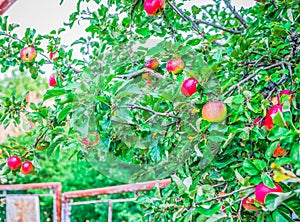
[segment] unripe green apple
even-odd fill
[[[213,102],[209,102],[204,105],[202,111],[202,115],[203,119],[208,121],[212,123],[219,122],[221,122],[226,119],[227,111],[226,107],[222,102],[218,101],[211,101]]]

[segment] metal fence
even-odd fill
[[[22,221],[29,221],[25,218],[39,218],[39,206],[35,206],[38,204],[38,197],[43,196],[49,196],[53,197],[53,221],[62,222],[71,222],[71,212],[72,206],[77,205],[104,203],[108,203],[108,221],[111,222],[113,217],[113,203],[119,202],[118,203],[135,201],[139,194],[139,191],[147,191],[152,190],[156,187],[163,188],[170,184],[171,180],[170,179],[160,180],[139,183],[122,185],[85,190],[81,190],[62,193],[62,184],[57,182],[49,183],[26,184],[0,185],[1,195],[0,193],[0,198],[6,198],[8,204],[6,207],[6,214],[7,222]],[[123,194],[121,193],[134,193],[135,197],[134,198],[110,199],[100,199],[99,197],[102,195]],[[11,191],[20,191],[24,190],[46,190],[50,191],[49,193],[37,194],[12,194]],[[94,197],[97,199],[91,200],[81,200],[86,197]],[[28,210],[28,205],[32,206],[32,210]],[[10,218],[15,218],[16,220],[8,219]],[[40,221],[38,219],[34,221]],[[24,206],[27,205],[27,208]],[[29,219],[33,222],[33,220]]]

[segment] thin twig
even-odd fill
[[[294,82],[292,76],[293,76],[293,72],[291,63],[285,62],[286,66],[287,65],[289,72],[289,73],[291,80],[292,85],[294,85]]]
[[[156,115],[161,116],[180,119],[182,118],[179,116],[174,115],[167,113],[163,113],[155,111],[149,108],[138,105],[129,105],[127,106],[122,106],[118,108],[122,108],[135,109],[140,109],[146,111],[147,111]]]
[[[174,38],[175,41],[176,39],[175,40],[176,34],[176,32],[173,27],[171,23],[167,17],[165,12],[163,12],[163,17],[166,21],[167,22],[169,27],[171,30],[172,34]]]
[[[141,0],[136,0],[132,5],[132,7],[130,11],[130,30],[133,26],[132,24],[133,18],[133,14],[135,9],[137,5],[140,1]]]
[[[37,138],[34,144],[34,148],[36,148],[36,147],[41,140],[43,139],[49,128],[46,128],[44,132]]]
[[[170,1],[168,1],[168,3],[175,12],[181,17],[185,20],[191,23],[192,25],[193,30],[200,34],[203,38],[205,35],[205,34],[199,31],[201,30],[197,24],[179,8],[172,2]]]
[[[222,30],[226,32],[229,32],[235,34],[241,34],[242,32],[237,30],[229,29],[220,25],[212,23],[213,22],[210,22],[198,19],[199,20],[194,21],[199,24],[203,24],[214,27],[218,29]]]
[[[226,194],[218,196],[205,200],[201,201],[202,202],[198,202],[194,203],[197,204],[195,205],[205,203],[213,201],[224,198],[225,197],[231,196],[232,195],[236,193],[239,193],[243,191],[251,189],[255,187],[255,185],[253,185],[251,186],[242,188],[238,190],[236,190]]]
[[[234,17],[238,19],[244,27],[245,28],[247,28],[247,24],[246,22],[238,13],[228,0],[223,0],[229,10],[233,13]]]
[[[282,62],[278,62],[280,63],[273,64],[269,66],[262,68],[259,69],[255,71],[255,72],[244,79],[243,79],[236,84],[231,86],[226,92],[221,95],[221,97],[224,97],[232,91],[239,87],[242,84],[246,82],[255,77],[256,77],[257,73],[261,71],[262,70],[268,70],[282,65],[284,63]]]
[[[129,79],[144,73],[147,72],[151,74],[160,79],[164,79],[165,77],[159,73],[154,71],[154,70],[147,68],[143,68],[143,69],[127,74],[121,75],[117,75],[116,78],[125,78]]]

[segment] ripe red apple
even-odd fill
[[[58,53],[56,50],[55,52],[51,52],[49,53],[49,57],[51,61],[57,61],[58,59]]]
[[[37,55],[36,51],[34,47],[24,47],[20,52],[20,57],[23,62],[31,62],[35,60],[33,59],[35,59]]]
[[[255,199],[250,197],[246,197],[248,198],[244,198],[242,202],[242,205],[246,210],[253,211],[259,210],[260,209],[255,206],[254,205]]]
[[[144,3],[144,8],[147,14],[152,15],[150,16],[154,16],[162,14],[163,11],[165,6],[165,1],[163,0],[145,0]]]
[[[177,74],[181,72],[183,69],[185,64],[184,64],[183,60],[182,60],[179,58],[175,59],[173,59],[168,61],[166,65],[166,68],[168,72],[172,72],[173,74]]]
[[[280,98],[284,95],[288,95],[289,97],[289,101],[291,104],[293,97],[294,99],[294,95],[295,96],[293,91],[289,90],[282,90],[279,95],[279,96],[278,100],[280,104]]]
[[[266,2],[266,0],[254,0],[257,2]]]
[[[33,162],[28,161],[26,163],[25,161],[22,165],[21,169],[21,173],[25,175],[30,174],[34,172],[34,167],[32,163]]]
[[[189,78],[185,80],[182,84],[181,90],[182,94],[188,97],[192,95],[197,92],[197,86],[198,82],[197,79],[193,78]]]
[[[276,188],[270,188],[266,186],[262,183],[260,183],[260,184],[256,186],[255,190],[254,194],[255,193],[256,200],[260,203],[263,204],[265,203],[265,199],[268,194],[274,192],[283,192],[283,190],[279,185],[275,183]]]
[[[271,130],[274,126],[273,120],[272,117],[267,115],[262,122],[262,126],[265,126],[267,130]]]
[[[9,157],[9,158],[7,162],[8,167],[12,170],[16,170],[20,168],[22,164],[22,163],[21,159],[17,156],[13,156]]]
[[[273,106],[268,110],[267,115],[268,116],[274,117],[273,116],[278,113],[278,111],[281,111],[282,113],[282,106],[280,105],[275,105],[277,106]]]
[[[209,102],[204,105],[202,111],[202,115],[203,119],[208,121],[212,123],[217,122],[221,122],[226,119],[227,111],[226,107],[222,102],[218,101],[211,101],[213,102]]]
[[[94,140],[91,141],[87,138],[86,137],[82,139],[82,141],[85,147],[89,147],[89,146],[97,144],[99,142],[99,138],[98,133],[94,132],[90,132],[91,137],[90,135],[90,137]]]
[[[145,67],[150,69],[155,70],[158,68],[159,64],[158,60],[154,58],[151,58],[150,60],[145,63]]]
[[[57,85],[56,77],[55,73],[52,73],[49,78],[49,86],[53,87]]]
[[[284,156],[287,152],[287,150],[280,147],[280,144],[279,144],[274,151],[273,154],[274,157],[280,157]]]

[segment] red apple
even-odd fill
[[[147,80],[151,80],[152,79],[152,75],[149,73],[143,73],[142,76],[143,79]]]
[[[293,97],[294,99],[294,95],[295,96],[293,91],[289,90],[282,90],[279,95],[279,96],[278,100],[280,104],[280,98],[284,95],[288,95],[289,97],[289,101],[291,104]]]
[[[98,133],[94,132],[90,132],[90,134],[91,136],[89,137],[93,139],[93,141],[91,141],[87,138],[86,137],[82,139],[82,141],[85,147],[89,147],[89,146],[97,144],[99,142],[99,138]]]
[[[49,86],[53,87],[57,85],[56,77],[55,73],[52,73],[49,78]]]
[[[172,72],[173,74],[177,74],[181,72],[183,70],[185,63],[184,65],[183,59],[182,61],[179,57],[178,59],[173,59],[168,61],[166,65],[166,68],[168,72]]]
[[[273,116],[278,113],[278,111],[281,111],[282,113],[282,106],[280,105],[275,105],[277,106],[273,106],[268,110],[267,115],[268,116],[274,117]]]
[[[262,126],[265,126],[267,130],[271,130],[274,126],[273,120],[272,117],[267,115],[262,122]]]
[[[37,55],[36,51],[34,47],[24,47],[20,52],[20,57],[23,62],[31,62],[35,60],[33,59],[35,59]]]
[[[242,202],[242,205],[246,210],[253,211],[259,210],[260,209],[254,206],[255,199],[250,197],[246,197],[248,198],[244,198]]]
[[[266,186],[262,183],[260,183],[260,184],[256,186],[255,190],[254,194],[255,193],[256,200],[260,203],[263,204],[265,203],[265,199],[268,194],[274,192],[283,192],[283,190],[279,185],[275,183],[276,188],[270,188]]]
[[[51,52],[49,53],[49,57],[51,61],[57,61],[58,59],[58,53],[56,50],[55,52]]]
[[[30,174],[34,172],[34,167],[32,163],[33,162],[28,161],[26,163],[25,161],[22,165],[21,169],[21,173],[23,173],[25,175]]]
[[[266,0],[254,0],[257,2],[266,2]]]
[[[12,170],[16,170],[20,168],[22,164],[22,163],[21,159],[17,156],[13,156],[9,157],[9,158],[7,162],[8,167]]]
[[[151,58],[150,60],[145,63],[145,67],[150,69],[155,70],[158,68],[159,64],[158,60],[154,58]]]
[[[144,3],[144,8],[147,14],[152,15],[150,16],[154,16],[162,14],[163,11],[165,6],[165,1],[163,0],[145,0]]]
[[[226,107],[222,102],[218,101],[211,101],[213,102],[209,102],[204,105],[202,111],[202,115],[203,119],[208,121],[212,123],[217,122],[221,122],[226,119],[227,111]]]
[[[287,150],[280,147],[280,144],[279,144],[274,151],[273,154],[274,157],[280,157],[284,156],[287,152]]]
[[[193,78],[189,78],[185,80],[182,84],[181,90],[182,94],[188,97],[192,95],[197,92],[197,86],[198,82],[197,79]]]

